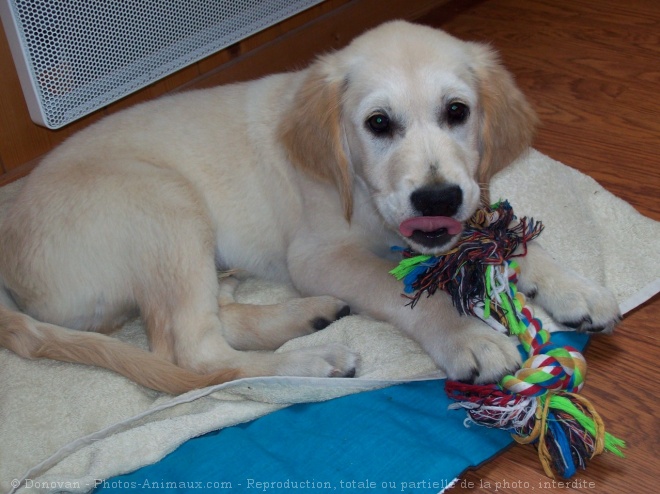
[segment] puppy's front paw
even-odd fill
[[[446,372],[448,379],[480,384],[497,382],[504,376],[515,372],[521,366],[521,358],[516,346],[508,337],[482,324],[456,329],[451,335],[443,336],[442,346],[432,352],[432,356],[438,365]]]
[[[533,242],[528,247],[528,255],[519,259],[522,268],[518,284],[518,288],[546,310],[555,321],[567,328],[583,332],[596,332],[611,333],[621,317],[617,301],[611,291],[557,263],[541,246]]]
[[[535,301],[545,309],[556,322],[567,328],[581,332],[602,333],[611,333],[621,319],[618,303],[610,290],[578,275],[567,273],[559,273],[538,283]]]

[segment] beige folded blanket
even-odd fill
[[[431,359],[414,343],[391,326],[362,316],[349,316],[314,334],[288,342],[283,350],[334,342],[345,343],[363,356],[358,379],[258,378],[238,381],[173,397],[140,387],[120,376],[102,369],[50,361],[27,361],[4,349],[0,350],[0,492],[10,492],[17,483],[19,492],[48,492],[51,482],[58,482],[69,492],[85,492],[94,488],[96,479],[105,479],[157,461],[188,439],[218,429],[257,418],[292,403],[323,400],[437,373]],[[638,214],[630,205],[613,196],[588,177],[533,150],[494,179],[492,199],[507,198],[518,214],[542,220],[546,227],[540,241],[561,263],[613,289],[624,313],[660,291],[660,224]],[[272,303],[297,295],[292,288],[249,278],[237,289],[239,302]],[[117,336],[138,345],[147,346],[139,321],[126,326]],[[22,184],[16,183],[0,189],[0,219]]]

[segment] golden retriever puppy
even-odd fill
[[[354,376],[360,360],[350,349],[338,344],[282,353],[251,351],[276,349],[287,340],[310,333],[355,310],[392,323],[419,342],[451,379],[489,382],[516,368],[521,360],[513,343],[475,318],[460,317],[444,295],[421,301],[413,311],[405,306],[400,284],[387,273],[396,262],[388,259],[390,246],[406,244],[423,253],[440,253],[452,247],[464,223],[486,197],[489,178],[521,154],[531,143],[537,118],[492,50],[480,44],[460,41],[439,30],[398,21],[368,31],[344,49],[320,58],[304,71],[275,75],[251,82],[174,95],[125,110],[83,130],[48,155],[31,176],[0,228],[0,344],[27,358],[43,357],[106,367],[154,389],[172,393],[247,376],[278,375],[311,376]],[[610,292],[557,266],[540,248],[530,246],[519,285],[562,323],[580,330],[610,331],[618,319],[618,308]],[[306,297],[281,305],[258,307],[233,303],[233,279],[218,282],[217,268],[237,268],[265,278],[291,282]],[[138,313],[144,320],[152,352],[142,351],[104,335]]]

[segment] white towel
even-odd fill
[[[362,355],[359,377],[354,379],[254,378],[191,392],[175,398],[144,389],[111,372],[85,366],[49,361],[27,361],[4,349],[0,351],[0,492],[12,491],[13,482],[22,482],[19,492],[47,492],[49,484],[73,492],[85,492],[94,488],[96,479],[105,479],[157,461],[188,439],[221,428],[248,421],[292,403],[322,400],[430,375],[439,376],[430,358],[413,342],[390,325],[360,316],[349,316],[314,334],[290,341],[282,349],[290,349],[341,341]],[[660,224],[637,213],[630,205],[608,193],[592,179],[533,150],[494,179],[492,198],[508,198],[518,215],[527,215],[543,221],[546,227],[540,241],[561,263],[613,289],[624,314],[660,291]],[[242,302],[269,303],[295,296],[293,288],[250,278],[239,287],[237,297]],[[119,337],[134,344],[147,346],[139,323],[132,323],[119,332]],[[21,186],[20,182],[0,189],[0,218]]]

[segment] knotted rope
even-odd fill
[[[601,418],[589,401],[577,394],[582,389],[587,371],[586,361],[579,351],[569,346],[563,347],[551,343],[550,335],[528,305],[523,294],[516,289],[520,267],[514,259],[516,249],[522,245],[525,256],[527,242],[539,235],[543,229],[542,223],[523,218],[510,228],[516,218],[508,202],[503,201],[490,208],[481,208],[468,223],[457,246],[443,256],[418,255],[409,250],[402,250],[404,260],[390,273],[404,281],[404,291],[413,309],[424,292],[431,297],[439,288],[449,293],[459,313],[477,316],[496,329],[517,336],[528,357],[516,374],[505,376],[498,384],[476,385],[447,381],[446,390],[450,397],[458,401],[452,408],[466,408],[469,422],[511,431],[517,443],[535,443],[545,474],[554,479],[553,469],[568,479],[576,472],[577,467],[586,468],[586,460],[607,450],[619,456],[625,443],[606,432]]]

